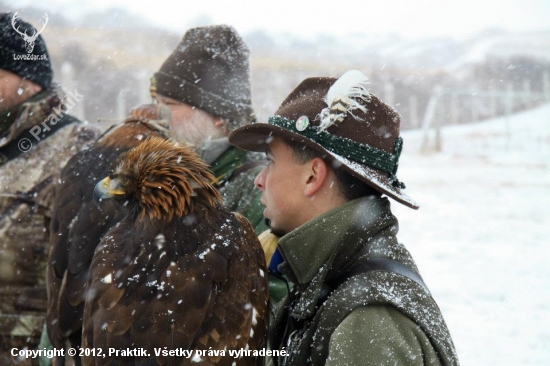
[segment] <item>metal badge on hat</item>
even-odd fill
[[[301,132],[305,130],[309,125],[309,119],[307,116],[303,115],[296,120],[296,129]]]

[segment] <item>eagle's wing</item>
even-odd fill
[[[103,149],[97,149],[84,151],[74,156],[63,171],[59,184],[56,188],[56,198],[51,225],[50,250],[47,274],[48,301],[47,324],[49,334],[52,344],[56,347],[64,347],[66,338],[70,338],[72,344],[76,346],[80,343],[80,333],[84,296],[88,267],[95,249],[102,235],[121,217],[113,202],[103,202],[103,211],[92,201],[93,184],[109,167],[106,162],[114,151],[109,154]],[[96,158],[100,150],[106,155],[105,160]]]
[[[88,278],[88,270],[94,251],[103,235],[116,223],[122,219],[120,209],[114,202],[104,201],[98,206],[93,200],[93,190],[96,183],[107,175],[112,163],[118,155],[136,146],[151,135],[164,136],[163,132],[147,123],[147,118],[136,114],[96,142],[90,149],[82,151],[73,156],[63,169],[57,186],[51,224],[49,263],[47,270],[48,305],[47,316],[47,329],[52,344],[57,348],[64,348],[68,338],[74,347],[80,345],[85,286]]]
[[[229,275],[248,279],[250,291],[245,306],[251,305],[253,310],[252,315],[252,327],[248,330],[251,335],[247,343],[248,348],[252,350],[259,350],[266,347],[266,340],[269,314],[268,313],[268,303],[269,299],[268,282],[265,253],[252,225],[243,215],[235,212],[234,214],[240,225],[239,227],[240,239],[243,244],[240,253],[244,253],[240,266],[236,266],[235,271],[241,271],[240,275],[231,274]],[[248,328],[244,328],[242,332],[246,332]]]
[[[138,225],[125,219],[105,236],[93,259],[90,269],[89,293],[84,314],[83,346],[89,348],[145,348],[151,358],[161,364],[173,362],[187,364],[193,359],[204,364],[229,365],[237,360],[229,355],[230,350],[256,350],[265,347],[268,296],[264,254],[252,227],[242,216],[238,217],[220,208],[220,211],[198,211],[192,219],[199,223],[190,230],[185,224],[152,226]],[[210,350],[219,353],[200,357],[196,354],[190,358],[171,356],[155,356],[155,349]],[[84,365],[100,365],[112,359],[86,358]],[[252,357],[243,357],[237,364],[252,365],[261,361]],[[141,240],[138,246],[129,243]]]

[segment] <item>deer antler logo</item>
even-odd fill
[[[36,39],[42,32],[45,28],[47,24],[49,19],[47,14],[45,13],[40,22],[44,25],[40,31],[35,31],[31,36],[27,35],[26,30],[24,33],[20,31],[18,27],[16,29],[16,22],[19,18],[17,10],[12,18],[12,26],[15,31],[21,35],[26,44],[26,49],[27,53],[31,53],[33,51]]]

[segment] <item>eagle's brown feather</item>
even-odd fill
[[[101,365],[119,362],[132,364],[149,361],[163,365],[178,365],[197,364],[189,358],[170,356],[155,356],[155,349],[214,350],[226,350],[226,356],[202,356],[199,365],[230,365],[236,361],[240,365],[259,365],[262,360],[252,357],[245,357],[239,360],[229,356],[229,350],[257,350],[265,347],[268,298],[265,259],[261,246],[250,223],[240,215],[229,212],[220,203],[219,194],[212,185],[213,177],[204,163],[188,149],[153,137],[118,159],[110,179],[119,181],[125,194],[114,198],[128,214],[105,235],[95,253],[91,264],[83,327],[83,348],[145,348],[151,357],[140,358],[84,358],[84,365]]]
[[[109,131],[88,149],[75,154],[64,167],[57,185],[50,229],[51,234],[50,239],[49,262],[47,270],[48,305],[46,321],[49,337],[54,347],[60,349],[65,347],[68,340],[73,348],[80,346],[85,287],[88,279],[88,270],[93,254],[103,235],[123,217],[118,206],[113,201],[105,201],[98,206],[93,200],[92,193],[97,182],[108,174],[114,160],[122,153],[142,143],[147,137],[154,136],[167,138],[167,130],[152,121],[170,117],[161,106],[143,106],[133,110],[125,123]]]

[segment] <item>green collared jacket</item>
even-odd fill
[[[346,271],[361,262],[374,258],[387,258],[401,263],[418,273],[415,263],[405,247],[397,242],[398,222],[392,214],[388,198],[366,197],[345,203],[312,220],[281,238],[279,242],[279,248],[285,260],[278,268],[294,285],[291,294],[279,304],[276,316],[271,328],[269,343],[272,350],[285,351],[288,355],[268,359],[270,365],[408,365],[458,365],[458,360],[452,340],[440,310],[427,290],[408,278],[395,273],[380,270],[361,273],[346,277]],[[344,281],[338,281],[339,285],[330,285],[344,273]]]

